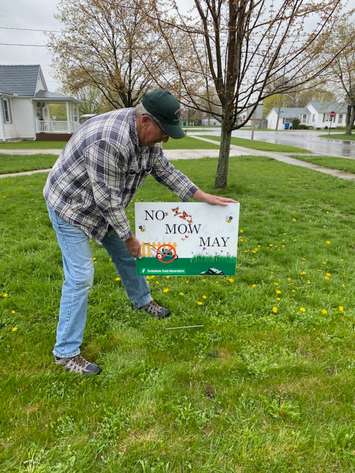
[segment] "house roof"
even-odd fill
[[[34,96],[36,89],[39,74],[45,84],[40,65],[0,65],[0,90],[6,93],[15,94],[21,96]]]
[[[34,100],[38,100],[47,101],[45,100],[54,101],[72,101],[79,102],[78,100],[72,97],[63,95],[64,94],[59,93],[55,93],[48,91],[40,90],[36,94],[35,93]]]
[[[8,93],[10,92],[5,92],[2,90],[0,90],[0,96],[6,96],[10,97],[14,94]]]
[[[280,113],[280,115],[283,119],[284,117],[291,118],[296,118],[300,115],[308,112],[307,111],[306,109],[301,107],[287,107],[275,108],[274,106],[273,110],[277,113]]]
[[[311,101],[307,106],[312,105],[318,113],[328,113],[332,111],[334,111],[338,113],[346,113],[347,107],[346,103],[330,102]]]

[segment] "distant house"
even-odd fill
[[[292,128],[292,121],[297,118],[300,119],[300,116],[307,113],[306,108],[290,107],[288,108],[282,107],[280,108],[273,108],[267,116],[267,128],[275,130],[282,130]]]
[[[276,130],[276,126],[278,130],[290,128],[290,125],[295,118],[299,119],[301,124],[314,128],[345,127],[346,123],[346,114],[347,108],[346,104],[334,102],[320,102],[312,101],[303,108],[290,107],[286,108],[273,108],[267,116],[267,127]]]
[[[48,91],[46,83],[40,65],[0,65],[0,141],[19,139],[60,139],[68,137],[79,127],[79,115],[78,102],[75,98]],[[60,104],[64,105],[66,119],[58,120],[50,114],[50,104]]]
[[[204,126],[212,126],[217,127],[221,126],[221,122],[217,120],[217,119],[210,115],[206,117],[201,119],[201,125]]]
[[[301,119],[301,123],[315,128],[344,127],[346,126],[346,121],[347,105],[344,103],[311,101],[306,107],[307,113],[302,115]],[[331,117],[332,112],[335,113],[335,117]]]

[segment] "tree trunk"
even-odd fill
[[[350,107],[350,114],[348,122],[347,120],[346,134],[352,135],[352,129],[354,124],[355,118],[355,104],[352,104]]]
[[[224,189],[227,185],[229,159],[231,139],[231,135],[232,131],[230,127],[224,120],[222,123],[221,140],[219,152],[219,156],[217,169],[215,181],[215,187]]]

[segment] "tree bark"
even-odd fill
[[[221,139],[218,163],[215,181],[215,187],[223,189],[227,186],[227,182],[229,162],[230,147],[231,141],[231,136],[232,130],[226,121],[222,121]]]
[[[347,121],[346,134],[352,135],[352,129],[354,124],[355,118],[355,104],[350,105],[350,109],[349,120]]]

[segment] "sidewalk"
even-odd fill
[[[258,156],[270,158],[287,164],[301,167],[342,179],[346,180],[355,181],[355,174],[349,173],[335,169],[327,168],[308,162],[297,159],[285,154],[273,152],[262,151],[231,145],[231,156]],[[213,158],[219,157],[219,149],[182,149],[180,150],[166,150],[165,153],[169,160],[176,160],[181,159],[185,160],[190,159]],[[50,154],[58,156],[62,150],[60,149],[45,149],[41,150],[33,149],[9,150],[0,149],[0,154],[12,155],[16,156],[21,155]],[[0,179],[9,177],[24,176],[41,173],[47,173],[51,169],[42,169],[38,170],[4,174],[0,175]],[[190,134],[189,136],[198,140],[219,145],[219,141],[215,141],[201,136]]]

